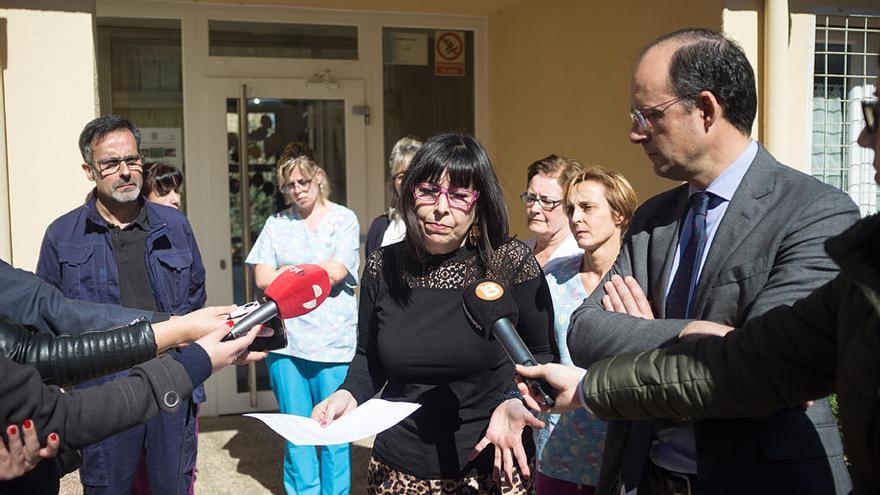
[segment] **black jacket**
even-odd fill
[[[34,332],[0,319],[0,354],[15,362],[36,367],[45,383],[58,384],[70,384],[124,370],[155,357],[157,349],[154,334],[149,322],[139,319],[130,324],[100,331],[93,331],[74,336],[55,336],[46,332]]]
[[[115,325],[128,323],[138,318],[146,318],[153,322],[168,320],[169,314],[123,308],[116,305],[92,303],[68,299],[57,289],[32,273],[15,268],[0,259],[0,318],[19,324],[31,326],[39,330],[51,332],[57,335],[82,333],[89,330],[108,328]]]
[[[0,355],[0,425],[20,424],[26,419],[32,419],[41,441],[45,445],[47,434],[57,432],[64,447],[82,448],[148,420],[160,412],[173,412],[186,403],[194,388],[210,376],[212,368],[210,357],[200,345],[190,345],[171,357],[155,358],[132,368],[129,376],[93,387],[62,392],[57,386],[44,385],[36,368],[15,363]],[[58,486],[57,472],[53,467],[46,472],[33,471],[15,480],[0,483],[0,493],[49,493]],[[44,462],[38,466],[52,466]]]

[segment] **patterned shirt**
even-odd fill
[[[534,436],[537,452],[537,470],[546,476],[582,485],[597,486],[607,427],[605,423],[583,408],[571,412],[562,414],[544,414],[540,416],[546,425],[544,429],[534,429]],[[553,300],[555,318],[555,334],[559,348],[561,363],[573,366],[566,342],[571,313],[577,308],[588,295],[579,276],[582,255],[574,255],[545,266],[545,275]]]
[[[346,279],[332,287],[329,297],[316,309],[308,314],[284,321],[288,342],[288,347],[273,352],[319,362],[348,363],[354,355],[356,342],[357,306],[354,290],[358,283],[357,276],[359,264],[359,225],[354,212],[338,204],[330,203],[329,210],[313,232],[293,206],[268,218],[245,262],[251,265],[265,264],[275,268],[291,264],[317,264],[331,259],[341,263],[348,269]]]

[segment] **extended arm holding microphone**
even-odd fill
[[[514,321],[518,320],[518,309],[514,300],[499,282],[491,280],[478,280],[466,288],[462,296],[466,314],[478,329],[484,332],[487,339],[491,334],[500,344],[513,363],[524,366],[536,366],[538,363],[516,330]],[[526,381],[532,393],[541,398],[549,407],[553,407],[554,400],[552,395],[547,392],[553,389],[543,380],[526,379]]]
[[[297,317],[309,313],[323,303],[330,291],[330,280],[327,272],[321,266],[306,264],[289,266],[265,288],[266,300],[255,310],[241,319],[223,340],[227,341],[245,334],[251,327],[263,323],[276,316],[284,319]]]
[[[518,299],[508,292],[501,283],[491,280],[479,280],[464,289],[462,296],[465,312],[478,331],[487,339],[494,336],[513,363],[523,363],[529,366],[537,365],[537,361],[514,326],[519,319]],[[522,442],[524,427],[543,428],[544,424],[538,419],[517,399],[503,401],[493,412],[485,435],[474,448],[471,455],[472,460],[489,445],[494,444],[495,457],[494,464],[496,471],[503,472],[509,483],[514,479],[514,458],[524,476],[530,476],[529,463]],[[537,381],[531,385],[537,393],[546,391]],[[537,322],[526,320],[526,328]],[[540,277],[540,282],[546,290],[544,278]],[[547,323],[553,320],[551,312]],[[536,288],[540,294],[541,285]]]

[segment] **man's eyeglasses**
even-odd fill
[[[298,180],[291,181],[282,185],[281,189],[284,193],[291,194],[296,191],[297,188],[304,190],[308,190],[310,187],[313,179],[300,179]]]
[[[413,196],[417,204],[428,205],[433,205],[438,201],[441,195],[446,196],[449,207],[463,211],[469,211],[479,197],[479,191],[466,188],[448,188],[442,187],[436,184],[426,182],[417,184],[413,188]]]
[[[95,162],[95,166],[104,177],[118,172],[121,165],[125,163],[129,169],[143,170],[143,156],[139,155],[132,155],[121,158],[114,158]]]
[[[637,125],[639,132],[646,133],[650,131],[652,127],[652,121],[662,118],[666,110],[676,103],[677,103],[691,96],[680,96],[650,107],[640,109],[632,108],[630,112],[630,116],[633,123]]]
[[[520,198],[524,205],[528,208],[532,207],[536,202],[543,211],[550,211],[556,208],[560,204],[562,203],[562,200],[554,200],[544,199],[527,192],[520,193]]]
[[[880,128],[880,123],[878,123],[878,118],[880,118],[880,100],[862,101],[861,104],[864,117],[867,129],[872,133],[877,133]]]

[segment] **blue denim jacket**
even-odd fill
[[[36,274],[44,280],[60,289],[66,297],[100,303],[120,304],[117,264],[112,248],[111,232],[107,223],[97,211],[93,192],[84,205],[59,217],[47,229],[42,243]],[[150,228],[145,251],[145,260],[154,297],[159,311],[179,315],[201,308],[205,303],[205,271],[191,227],[187,219],[175,209],[145,201]]]

